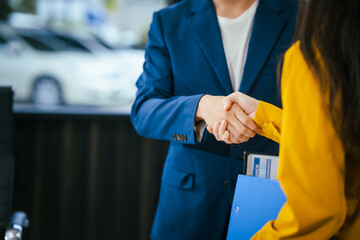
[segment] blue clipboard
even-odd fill
[[[273,180],[243,175],[238,175],[237,181],[231,212],[227,236],[227,240],[248,240],[270,220],[276,219],[279,212],[286,200],[286,198],[277,180]]]

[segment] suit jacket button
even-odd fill
[[[186,135],[182,135],[183,137],[183,141],[187,141],[187,136]]]
[[[177,134],[173,134],[173,139],[176,141],[180,141],[180,136]]]
[[[224,187],[227,188],[228,188],[228,181],[225,181],[224,183]]]

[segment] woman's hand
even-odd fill
[[[256,116],[255,115],[259,102],[257,99],[251,97],[240,92],[235,92],[223,98],[224,109],[228,112],[231,108],[233,103],[237,103],[244,111],[247,115],[249,115],[252,119]]]

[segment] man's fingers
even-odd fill
[[[242,142],[240,140],[235,138],[227,129],[222,137],[224,142],[225,142],[230,145],[231,144],[237,144]]]
[[[241,139],[236,138],[233,134],[229,132],[230,136],[229,138],[232,143],[237,144],[242,143],[244,139],[241,140]]]
[[[217,138],[217,140],[221,139],[223,141],[228,144],[238,144],[243,142],[247,142],[249,139],[249,138],[245,136],[241,136],[240,138],[236,138],[229,130],[225,130],[223,134],[221,135],[219,134]],[[222,128],[222,126],[220,124],[219,129],[219,133],[220,131],[221,133],[220,128]],[[222,124],[224,125],[223,122]]]
[[[228,124],[227,123],[224,119],[220,124],[220,122],[216,122],[213,129],[213,134],[215,137],[217,141],[223,141],[228,144],[234,144],[242,142],[238,139],[237,139],[232,135],[230,133],[228,130],[226,130]],[[231,135],[231,137],[229,136]]]
[[[220,127],[219,128],[219,135],[223,141],[227,143],[228,144],[233,144],[235,143],[230,140],[230,134],[228,130],[226,130],[228,124],[227,123],[224,119],[221,123]]]
[[[224,121],[221,121],[221,124],[219,128],[219,136],[224,140],[226,139],[223,139],[223,136],[227,128],[228,124],[226,120],[222,120]]]
[[[213,134],[213,128],[211,126],[207,125],[207,129],[209,133]]]
[[[220,122],[216,122],[214,125],[213,130],[213,134],[215,137],[217,141],[222,141],[221,137],[219,136],[219,132]]]
[[[225,130],[224,134],[221,135],[223,140],[224,140],[224,141],[229,139],[230,135],[229,131],[227,130]]]
[[[228,96],[223,98],[222,101],[224,106],[224,110],[227,111],[229,111],[231,107],[233,102],[232,103],[232,98],[228,97],[231,95]]]

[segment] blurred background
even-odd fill
[[[13,180],[8,183],[12,186],[10,204],[11,211],[26,211],[31,224],[24,232],[23,240],[85,240],[106,239],[143,240],[148,239],[158,199],[162,168],[168,146],[167,142],[146,139],[137,135],[130,121],[129,112],[136,93],[135,82],[141,73],[144,60],[144,50],[147,40],[147,32],[152,19],[152,13],[176,1],[154,0],[0,0],[0,86],[11,86],[14,92],[13,121],[11,126],[0,126],[6,129],[13,129],[11,137],[6,138],[12,146],[11,154],[14,160]],[[0,214],[10,215],[1,208]],[[0,164],[3,157],[0,152]],[[0,172],[5,172],[0,165]]]
[[[15,102],[21,107],[52,107],[55,111],[57,106],[108,106],[131,105],[136,91],[135,82],[141,73],[144,59],[144,50],[147,40],[147,33],[153,12],[165,6],[165,0],[1,0],[0,47],[0,85],[13,85],[15,92]]]

